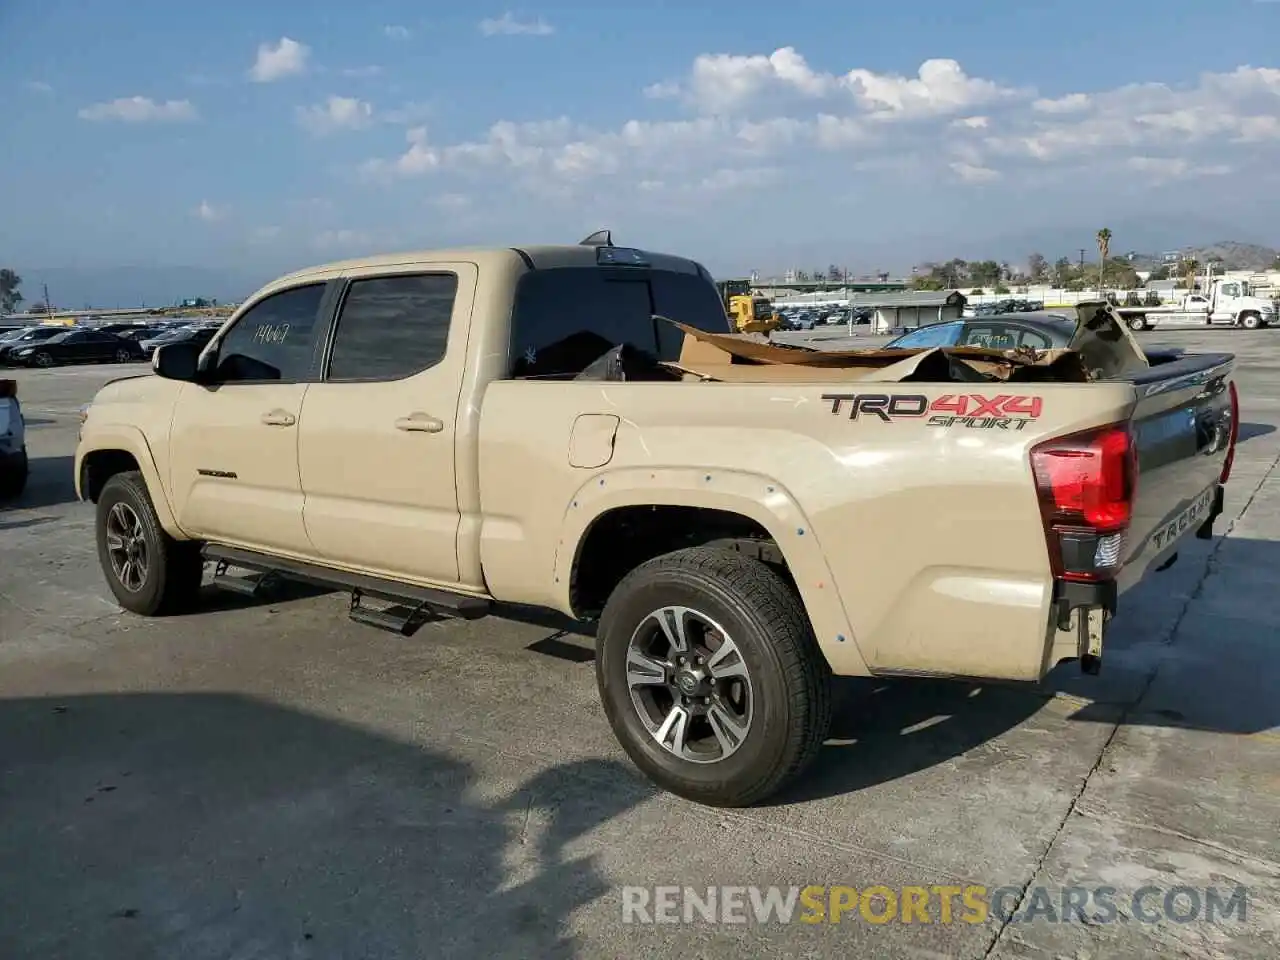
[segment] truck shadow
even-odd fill
[[[1241,422],[1239,427],[1238,436],[1238,442],[1242,443],[1257,437],[1269,435],[1277,430],[1273,424],[1250,422]]]
[[[0,911],[0,939],[10,957],[96,956],[129,958],[322,957],[573,958],[579,946],[565,928],[569,915],[608,893],[609,884],[591,857],[570,857],[568,844],[651,796],[648,785],[613,761],[577,760],[546,769],[493,803],[476,799],[477,773],[460,759],[331,720],[240,696],[139,694],[0,701],[0,817],[0,858],[12,868],[0,872],[0,899],[22,908]],[[522,859],[523,882],[508,886],[504,858]]]
[[[77,501],[73,476],[74,456],[54,456],[50,457],[34,457],[29,460],[29,477],[23,495],[12,500],[0,501],[0,514],[15,510],[44,508]]]
[[[848,793],[925,770],[987,744],[1040,714],[1052,702],[1059,708],[1045,722],[1141,725],[1238,736],[1276,737],[1271,731],[1280,725],[1280,703],[1273,692],[1280,687],[1280,665],[1275,656],[1275,623],[1280,622],[1280,542],[1233,537],[1187,546],[1185,561],[1147,579],[1122,596],[1119,613],[1108,634],[1101,675],[1085,677],[1074,660],[1058,665],[1041,684],[1006,684],[971,681],[838,678],[832,735],[809,773],[775,801],[788,804]]]

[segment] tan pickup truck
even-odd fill
[[[1184,536],[1211,537],[1235,446],[1237,410],[1231,355],[1144,355],[1105,304],[1083,305],[1072,349],[1052,357],[965,349],[818,354],[733,337],[712,277],[695,261],[620,247],[598,238],[580,245],[416,253],[332,264],[282,277],[247,300],[206,347],[178,343],[156,350],[153,374],[109,383],[86,409],[75,466],[79,497],[96,502],[99,559],[111,589],[124,608],[146,616],[192,609],[208,561],[216,585],[253,592],[271,578],[298,578],[350,591],[354,618],[407,633],[429,616],[480,617],[495,603],[535,605],[598,623],[596,675],[606,715],[625,750],[655,782],[684,797],[715,805],[748,805],[773,793],[815,756],[829,733],[831,676],[962,676],[1036,682],[1065,658],[1096,671],[1118,597],[1148,571],[1171,563]]]

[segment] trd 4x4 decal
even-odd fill
[[[1043,402],[1041,397],[1020,395],[947,394],[932,400],[922,394],[848,394],[823,394],[821,399],[831,401],[831,411],[835,416],[846,412],[849,419],[856,420],[864,416],[874,416],[885,422],[928,417],[927,425],[938,427],[959,426],[984,429],[1020,430],[1041,415]]]

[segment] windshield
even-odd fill
[[[951,322],[926,326],[906,334],[885,345],[884,349],[916,349],[953,346],[958,342],[963,326],[962,322]]]

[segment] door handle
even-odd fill
[[[402,431],[416,432],[439,433],[445,428],[443,421],[423,413],[416,413],[400,418],[395,421],[395,428]]]
[[[274,426],[291,426],[296,423],[296,419],[294,415],[282,410],[275,410],[263,414],[260,419],[263,424]]]

